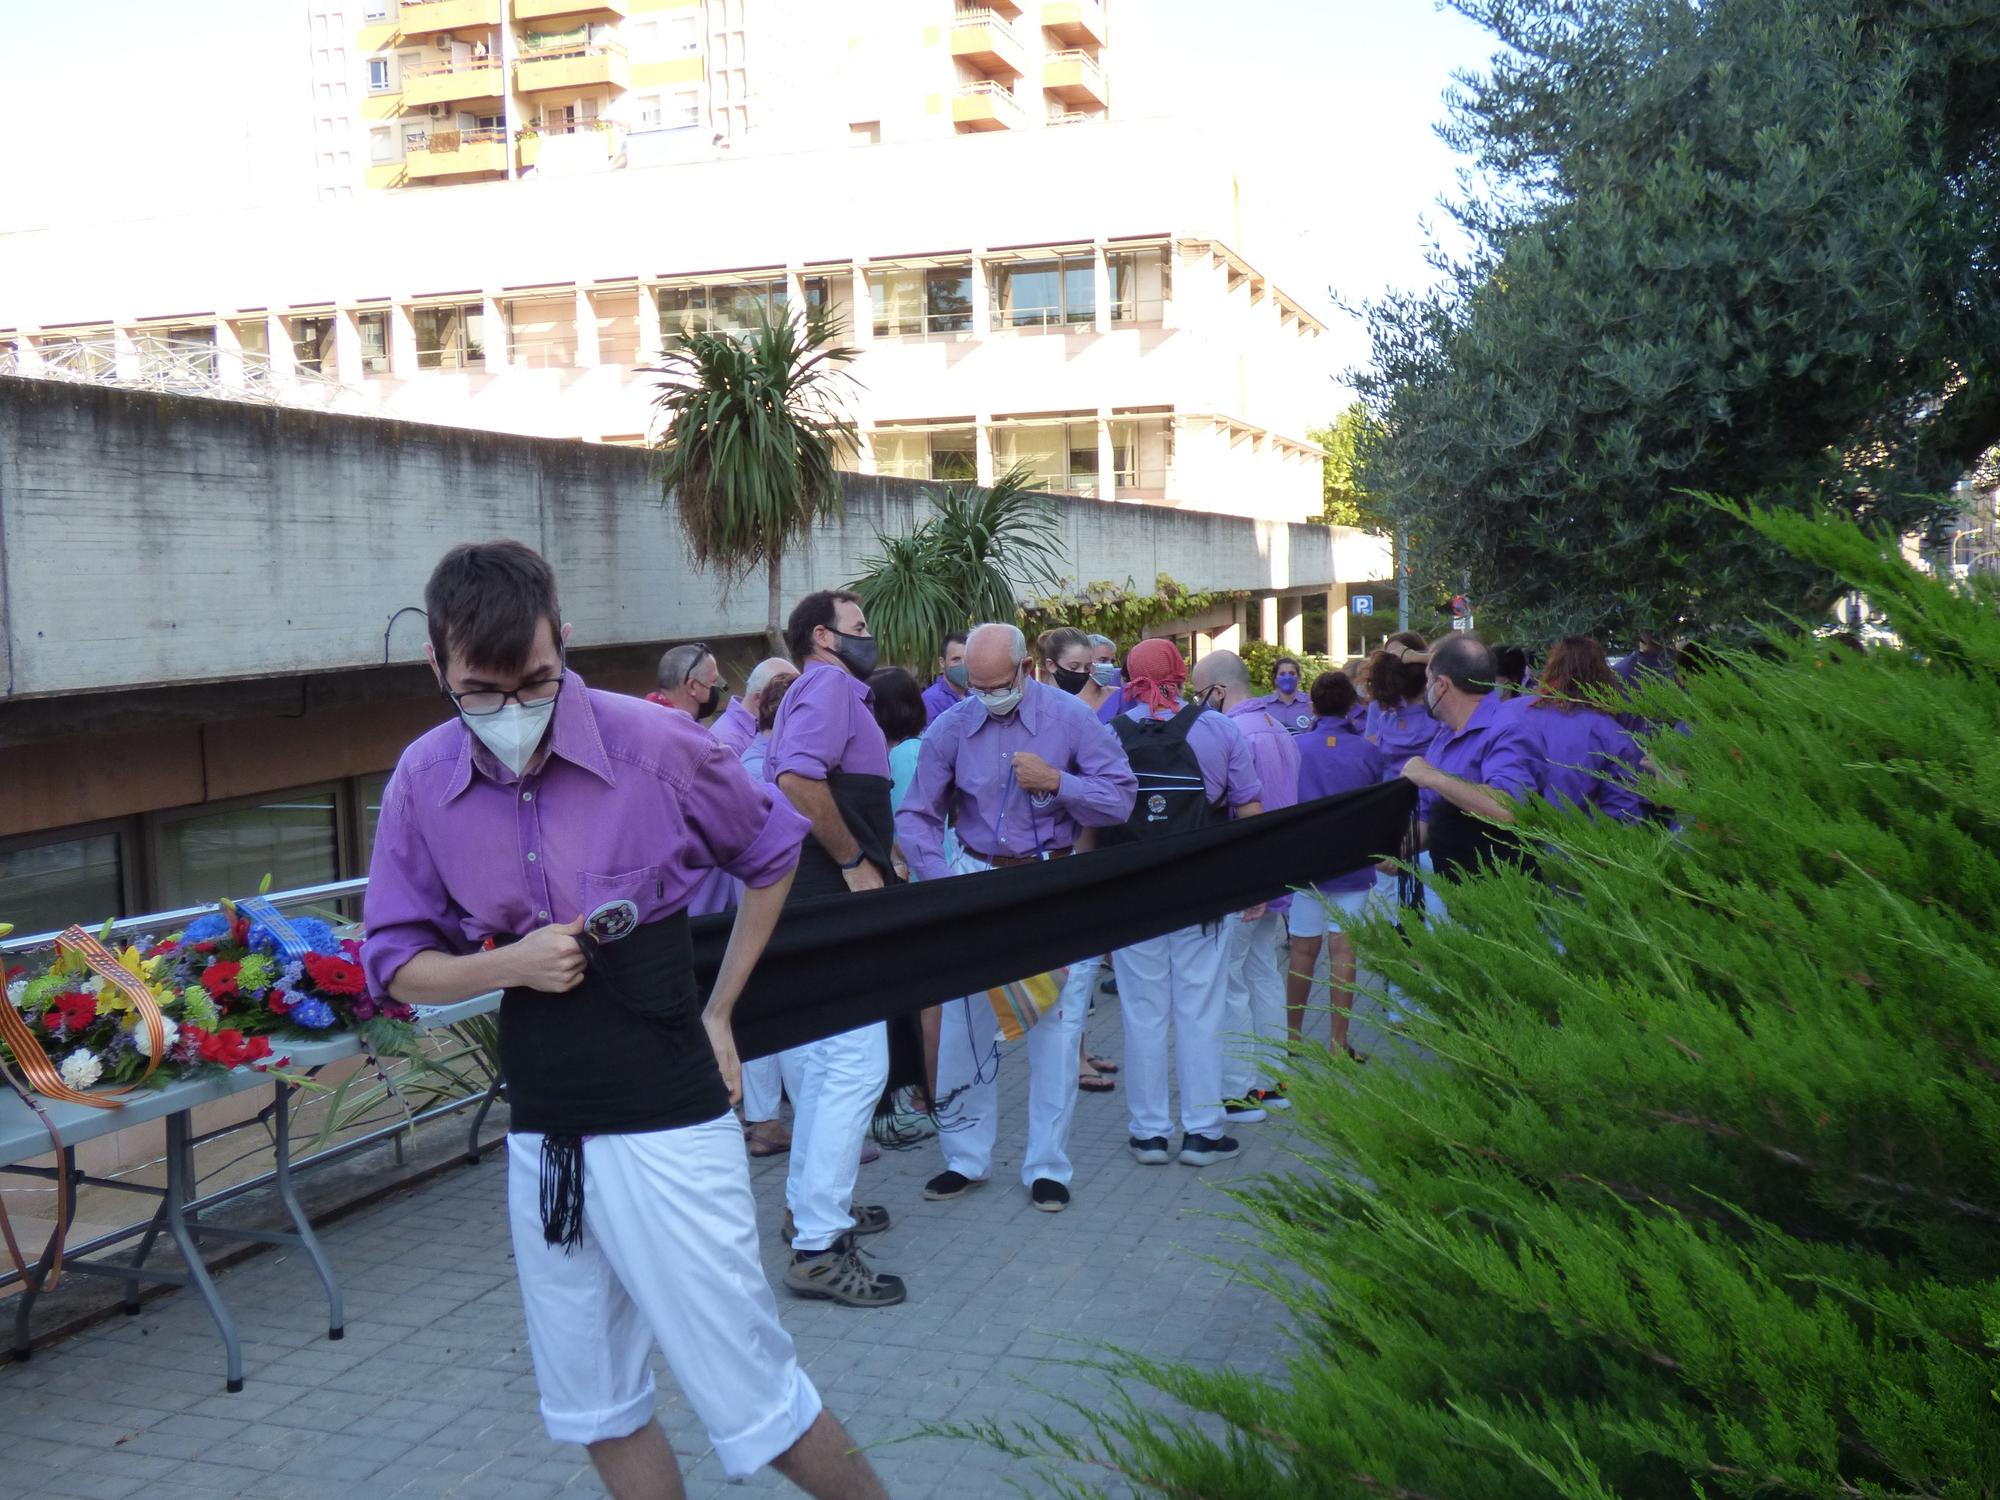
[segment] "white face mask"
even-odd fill
[[[553,696],[545,701],[529,705],[509,701],[496,713],[480,715],[461,715],[464,722],[492,754],[518,776],[530,762],[548,728],[556,702]]]
[[[976,695],[988,714],[994,717],[1004,717],[1013,713],[1023,697],[1023,689],[1019,683],[1003,691],[993,693],[981,692]]]

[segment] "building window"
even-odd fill
[[[514,300],[505,305],[509,365],[524,368],[570,368],[576,364],[576,299],[572,296]]]
[[[1019,466],[1028,470],[1032,489],[1099,497],[1106,493],[1100,471],[1095,420],[997,428],[994,437],[996,470],[1003,473]],[[1114,484],[1125,490],[1138,486],[1136,427],[1131,421],[1113,421],[1110,425]]]
[[[335,333],[336,319],[331,315],[293,318],[291,322],[295,359],[299,369],[330,375],[337,371]]]
[[[943,482],[971,481],[977,478],[976,437],[971,427],[924,431],[902,431],[878,428],[872,437],[877,473],[887,476]]]
[[[671,52],[683,55],[697,53],[700,49],[699,15],[692,13],[686,13],[672,18],[669,22],[668,45]]]
[[[368,58],[368,88],[371,93],[389,92],[391,88],[390,61],[385,57]]]
[[[659,289],[658,300],[663,335],[686,337],[709,331],[731,334],[754,332],[765,313],[775,322],[786,316],[790,305],[787,283],[782,279],[668,286]],[[820,278],[822,298],[824,294],[824,280]]]
[[[1087,325],[1095,321],[1095,257],[1089,253],[1038,260],[1002,263],[994,269],[992,281],[993,317],[995,327],[1024,328]]]
[[[363,20],[378,21],[386,19],[390,12],[391,0],[363,0]]]
[[[656,95],[639,96],[637,108],[637,129],[643,131],[662,129],[663,120],[661,96]]]
[[[675,92],[672,108],[666,119],[667,128],[693,128],[700,124],[701,111],[699,90],[683,90]]]
[[[964,332],[972,327],[972,292],[970,263],[919,270],[892,269],[870,270],[868,274],[875,337],[889,337]]]
[[[268,874],[272,890],[288,890],[338,879],[338,848],[335,792],[325,791],[280,794],[235,809],[162,815],[157,824],[156,853],[159,881],[156,897],[164,910],[256,892]]]
[[[372,127],[369,134],[371,163],[380,165],[397,161],[401,155],[397,145],[395,126]]]
[[[0,907],[20,936],[63,929],[76,924],[95,926],[104,920],[125,915],[125,836],[118,831],[105,831],[38,843],[20,843],[0,847]]]
[[[389,370],[389,314],[385,308],[359,312],[355,316],[360,358],[363,371],[368,374],[386,374]]]
[[[466,368],[484,358],[483,333],[483,303],[473,303],[420,307],[412,310],[418,369],[451,369]]]
[[[135,338],[141,374],[146,377],[174,378],[183,372],[210,377],[216,374],[215,332],[213,324],[159,326],[140,331]]]
[[[260,363],[268,359],[268,325],[266,319],[260,316],[244,319],[234,324],[239,348],[245,356],[254,356]]]
[[[1161,321],[1168,288],[1166,256],[1160,249],[1109,252],[1106,257],[1110,296],[1110,320],[1114,325]]]
[[[593,298],[600,364],[635,366],[639,361],[638,295],[630,292],[622,293],[599,293]]]

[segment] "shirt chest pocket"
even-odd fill
[[[650,1019],[679,1024],[691,1023],[699,1013],[691,951],[684,918],[658,919],[666,875],[665,867],[655,866],[614,874],[578,874],[579,902],[587,933],[596,940],[588,982],[600,984],[627,1010]]]
[[[585,930],[601,944],[613,944],[626,937],[657,914],[664,900],[667,867],[655,865],[617,873],[602,874],[578,872],[578,906],[585,923]]]

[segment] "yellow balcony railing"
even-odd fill
[[[506,169],[507,140],[504,131],[493,129],[465,131],[452,130],[431,130],[424,148],[407,152],[405,162],[410,180],[417,181],[479,173],[500,173]]]
[[[407,38],[435,33],[497,26],[501,19],[501,0],[402,0],[397,13],[397,30]]]
[[[1096,61],[1080,49],[1050,54],[1045,60],[1043,70],[1043,87],[1045,91],[1072,105],[1108,105],[1108,92],[1102,72]]]
[[[962,85],[953,100],[952,116],[954,124],[976,132],[1023,128],[1027,123],[1027,115],[1010,91],[1003,85],[989,80]]]
[[[505,71],[497,57],[457,63],[445,60],[404,68],[403,73],[404,108],[440,103],[497,98],[505,93]]]
[[[1006,21],[990,9],[967,9],[959,12],[951,33],[952,53],[955,60],[966,62],[992,77],[1017,78],[1027,73],[1028,55],[1025,46]]]
[[[629,0],[513,0],[513,12],[517,20],[525,21],[573,15],[611,13],[623,18],[629,11]]]
[[[1043,30],[1050,32],[1066,47],[1102,47],[1107,41],[1102,0],[1045,0],[1040,9],[1040,24]]]
[[[574,90],[606,85],[623,91],[629,84],[629,63],[625,49],[616,43],[597,44],[578,44],[523,53],[516,65],[516,88],[524,93],[552,90]]]

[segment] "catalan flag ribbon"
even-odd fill
[[[308,943],[266,897],[260,895],[234,903],[238,912],[261,925],[272,934],[279,950],[287,960],[302,961],[312,951]]]

